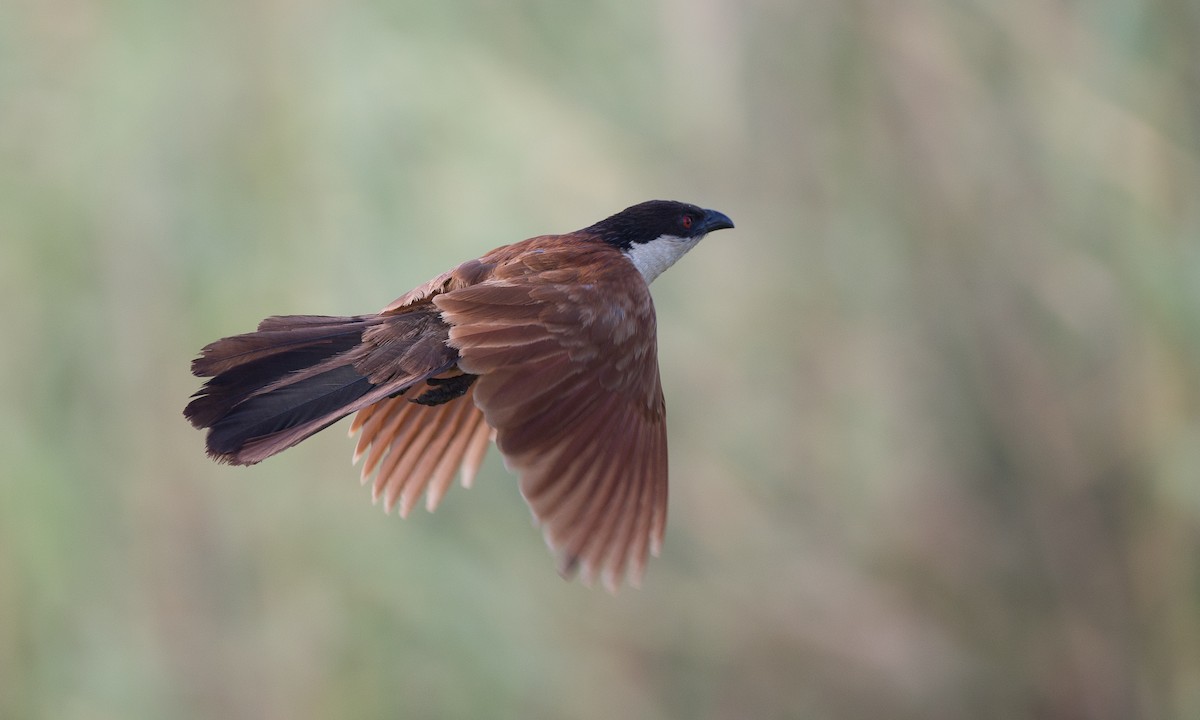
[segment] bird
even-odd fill
[[[657,357],[657,322],[649,285],[710,232],[735,227],[724,213],[676,201],[653,200],[634,205],[578,231],[538,236],[501,247],[461,264],[399,297],[377,313],[351,316],[292,315],[267,317],[254,332],[226,337],[205,346],[190,367],[195,376],[207,379],[183,410],[188,422],[206,433],[206,453],[219,464],[252,465],[281,452],[353,413],[350,436],[359,435],[352,461],[363,461],[361,480],[373,479],[373,500],[405,517],[424,493],[427,508],[434,511],[456,475],[469,487],[493,441],[519,486],[565,579],[579,575],[588,586],[598,579],[614,594],[622,582],[640,586],[649,555],[660,555],[666,526],[668,457],[665,405]]]

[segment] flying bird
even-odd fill
[[[498,248],[464,263],[398,298],[378,313],[343,317],[305,315],[268,317],[255,332],[224,338],[204,347],[191,372],[207,379],[183,413],[196,428],[207,429],[206,452],[217,462],[252,465],[290,447],[354,412],[350,433],[359,435],[353,461],[363,460],[362,482],[374,475],[373,496],[406,515],[423,493],[429,510],[435,509],[457,473],[468,488],[493,439],[509,468],[519,475],[519,486],[566,578],[580,572],[587,584],[598,578],[613,592],[624,578],[638,585],[649,554],[659,555],[664,534],[667,503],[667,433],[656,346],[656,317],[648,285],[711,231],[734,227],[727,215],[685,203],[656,200],[635,205],[579,231],[540,236]]]

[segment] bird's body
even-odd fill
[[[375,472],[374,495],[406,514],[423,492],[433,510],[457,472],[469,485],[493,436],[508,466],[520,475],[521,489],[567,575],[580,568],[587,581],[599,576],[613,589],[628,572],[636,583],[643,573],[647,552],[658,553],[665,526],[667,475],[665,410],[657,363],[655,313],[647,284],[711,230],[733,226],[725,215],[681,203],[654,201],[637,205],[579,232],[536,237],[497,249],[461,265],[400,297],[377,314],[351,317],[291,316],[267,318],[255,332],[223,339],[207,346],[193,365],[195,375],[210,378],[184,412],[195,426],[208,429],[207,452],[222,463],[253,464],[284,450],[347,415],[358,412],[350,431],[360,433],[355,459],[365,456],[363,480]]]

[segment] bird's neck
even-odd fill
[[[697,244],[703,236],[684,238],[665,235],[644,243],[634,243],[629,248],[622,251],[638,270],[648,285]]]

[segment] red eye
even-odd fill
[[[684,229],[688,230],[692,227],[693,223],[693,218],[689,215],[684,215],[681,219],[681,224]]]

